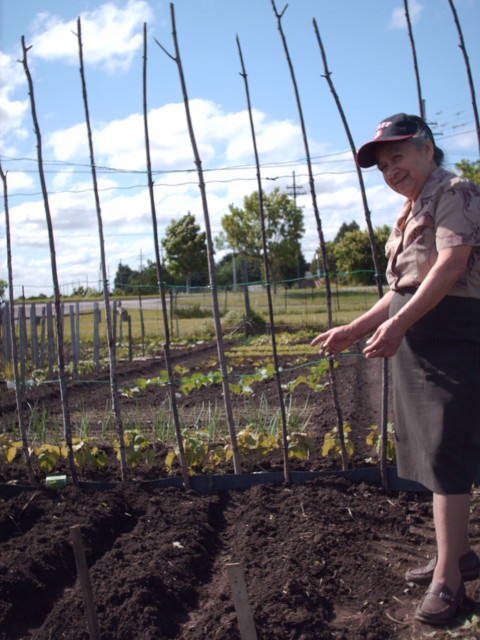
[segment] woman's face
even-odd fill
[[[380,144],[376,155],[378,168],[382,173],[386,184],[392,189],[414,203],[429,176],[436,167],[433,157],[433,143],[428,140],[420,146],[410,140]]]

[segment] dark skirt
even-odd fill
[[[393,395],[397,464],[399,477],[417,481],[433,492],[441,494],[462,494],[469,493],[480,466],[480,299],[446,296],[438,305],[419,320],[408,330],[397,353],[392,359]],[[413,297],[412,289],[394,293],[390,307],[390,316],[394,315]]]

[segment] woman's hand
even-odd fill
[[[363,351],[366,358],[371,358],[380,357],[384,358],[393,356],[397,351],[405,334],[406,330],[395,317],[389,319],[381,324],[370,338],[366,342],[366,346]]]
[[[318,335],[309,345],[313,346],[320,344],[319,354],[323,356],[328,357],[334,357],[353,343],[356,340],[349,325],[344,325],[342,326],[336,327]]]

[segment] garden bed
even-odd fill
[[[132,471],[128,483],[120,484],[118,463],[112,454],[103,469],[84,468],[79,480],[113,483],[106,489],[75,488],[68,479],[65,489],[47,490],[39,473],[37,487],[0,500],[0,639],[46,638],[88,639],[89,633],[70,538],[70,527],[80,525],[92,583],[101,638],[111,640],[165,638],[200,640],[240,638],[225,567],[234,561],[242,566],[259,640],[368,639],[479,638],[477,614],[480,604],[477,582],[467,584],[468,599],[450,630],[436,630],[413,622],[413,615],[424,589],[407,584],[403,577],[407,566],[420,564],[434,553],[430,497],[424,493],[394,491],[386,494],[380,486],[338,477],[319,477],[288,485],[282,483],[282,458],[278,451],[259,461],[254,455],[245,461],[245,471],[269,474],[275,482],[240,489],[218,490],[209,494],[154,486],[157,479],[169,477],[164,463],[167,446],[157,444],[153,465],[141,464]],[[378,424],[381,392],[380,363],[355,356],[341,358],[337,372],[343,417],[352,426],[350,437],[355,447],[352,466],[367,467],[366,459],[376,454],[365,442],[371,424]],[[322,456],[323,435],[335,425],[335,413],[328,389],[314,397],[304,384],[295,390],[295,401],[301,408],[307,400],[312,412],[309,429],[316,445],[307,460],[291,460],[293,474],[338,471],[338,455]],[[92,431],[96,420],[99,435],[110,388],[93,381],[68,386],[73,423],[87,411]],[[151,406],[161,406],[167,389],[153,384],[131,398],[122,397],[122,405],[147,423],[152,419]],[[118,365],[120,385],[133,385],[137,378],[158,375],[163,363],[158,359]],[[174,362],[194,371],[215,357],[216,347],[210,344],[173,352]],[[48,385],[29,390],[29,401],[60,415],[58,389]],[[255,396],[233,402],[235,413],[264,396],[274,407],[277,387],[272,379],[255,384]],[[182,411],[222,397],[220,387],[210,386],[178,399]],[[17,462],[0,468],[1,483],[28,484],[24,467]],[[480,543],[479,495],[475,493],[471,520],[474,546]],[[12,392],[2,393],[2,422],[7,425],[16,407]],[[285,369],[293,364],[290,357],[282,356]],[[253,363],[236,363],[239,370]],[[231,474],[228,464],[219,472]]]

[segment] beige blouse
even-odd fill
[[[386,244],[386,254],[388,259],[387,280],[391,289],[395,290],[408,287],[417,287],[423,280],[435,262],[440,249],[461,245],[473,246],[473,249],[465,272],[450,290],[447,295],[480,298],[480,188],[467,179],[459,177],[441,168],[437,168],[428,178],[413,208],[410,201],[406,202],[390,236]]]

